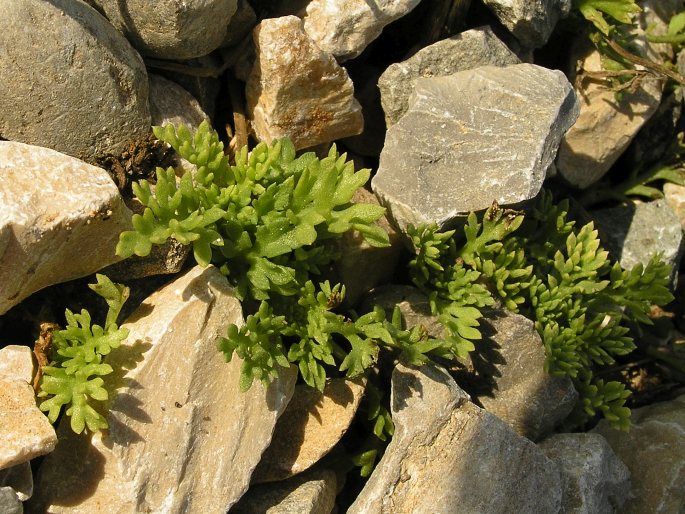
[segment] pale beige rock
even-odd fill
[[[120,232],[131,228],[131,215],[112,180],[104,170],[52,150],[13,142],[0,142],[0,269],[0,315],[31,294],[47,286],[89,275],[120,259],[114,254]]]
[[[261,140],[267,141],[286,136],[291,138],[296,148],[304,148],[360,133],[364,127],[360,104],[355,99],[353,85],[346,71],[338,65],[331,55],[321,50],[303,31],[300,19],[293,15],[279,18],[263,20],[253,31],[257,57],[246,86],[247,109],[257,136]]]
[[[289,404],[276,426],[272,443],[265,452],[252,477],[252,483],[268,482],[282,480],[305,470],[315,464],[335,446],[347,430],[355,415],[365,389],[365,382],[361,380],[333,379],[326,384],[323,393],[306,385],[297,386]]]
[[[178,84],[158,75],[149,74],[150,86],[149,96],[152,125],[161,126],[172,124],[176,126],[185,125],[194,130],[205,120],[210,119],[202,109],[199,103],[191,94]]]
[[[336,488],[336,475],[333,471],[324,469],[314,469],[298,475],[282,482],[253,486],[230,511],[231,514],[330,514],[335,506]]]
[[[612,429],[606,420],[602,420],[593,431],[605,437],[615,453],[625,464],[630,471],[631,479],[631,495],[620,510],[621,514],[680,514],[685,511],[685,394],[673,400],[659,403],[633,410],[631,417],[631,429],[628,433]]]
[[[685,230],[685,186],[671,183],[664,183],[663,190],[666,203],[678,217],[681,225]]]
[[[27,461],[17,465],[0,471],[0,487],[8,487],[12,489],[20,501],[25,501],[30,498],[33,493],[33,477],[30,462]]]
[[[559,513],[562,495],[559,469],[532,442],[516,434],[498,418],[468,401],[468,397],[445,371],[435,366],[425,366],[419,369],[398,365],[393,372],[391,409],[396,433],[363,490],[349,509],[347,514],[396,513],[430,514],[473,513]]]
[[[93,435],[92,440],[71,435],[65,422],[60,425],[60,442],[55,453],[44,462],[37,479],[31,510],[37,512],[92,513],[105,511],[118,514],[146,512],[224,514],[248,488],[250,476],[262,453],[269,444],[276,421],[292,395],[296,374],[290,369],[267,388],[257,382],[245,393],[239,391],[240,360],[236,357],[227,365],[214,341],[232,323],[243,324],[240,305],[226,279],[212,266],[205,268],[195,267],[149,297],[129,318],[123,326],[131,330],[127,342],[110,354],[106,361],[116,369],[131,369],[109,383],[122,386],[110,395],[109,431]]]
[[[0,470],[14,466],[50,452],[54,449],[57,439],[55,431],[45,415],[37,408],[33,388],[26,381],[17,379],[0,376]]]
[[[23,380],[28,383],[32,383],[34,372],[34,364],[32,351],[29,347],[21,345],[8,345],[0,350],[0,376],[4,375],[5,377],[19,379]]]
[[[308,3],[303,21],[305,30],[321,49],[333,55],[341,62],[356,57],[375,39],[380,35],[384,27],[393,21],[409,13],[419,4],[420,0],[313,0]]]
[[[611,87],[606,82],[591,80],[576,81],[575,85],[580,105],[580,114],[575,124],[566,134],[559,148],[556,164],[560,176],[575,187],[586,188],[603,177],[658,108],[665,82],[648,73],[635,93],[624,92],[620,103]],[[645,43],[643,29],[649,26],[649,32],[657,33],[665,31],[665,24],[650,7],[651,1],[643,2],[644,11],[639,18],[641,27],[636,40],[640,56],[662,63],[664,55],[671,51],[667,46]],[[600,54],[584,38],[576,42],[580,49],[575,52],[578,60],[575,69],[590,73],[601,73],[605,71],[602,66]]]

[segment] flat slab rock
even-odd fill
[[[397,122],[407,111],[414,80],[420,77],[432,77],[447,76],[462,71],[488,65],[503,66],[521,63],[519,59],[494,33],[490,27],[485,26],[466,31],[423,48],[403,62],[391,64],[383,73],[378,81],[378,87],[381,93],[381,101],[388,127]]]
[[[363,490],[348,511],[349,514],[392,513],[512,513],[517,512],[558,513],[562,495],[559,470],[535,444],[513,432],[503,421],[468,401],[468,397],[444,370],[431,366],[414,369],[399,365],[392,374],[392,416],[395,423],[395,435]]]
[[[515,203],[535,197],[541,188],[547,170],[554,160],[561,137],[574,122],[578,113],[577,101],[571,85],[562,73],[529,64],[501,67],[487,66],[442,77],[417,79],[407,113],[388,130],[377,173],[372,181],[372,187],[398,228],[405,232],[408,224],[437,223],[442,226],[471,211],[487,209],[495,200],[502,205]]]
[[[257,382],[245,393],[239,391],[240,361],[236,356],[228,365],[215,345],[216,336],[224,334],[229,323],[243,324],[241,307],[226,279],[215,267],[195,267],[149,297],[129,318],[123,326],[131,330],[126,343],[111,352],[106,360],[115,370],[129,370],[114,376],[108,419],[109,430],[91,436],[76,436],[69,430],[67,418],[59,426],[60,441],[54,453],[44,460],[37,478],[29,512],[81,513],[108,512],[120,514],[146,512],[224,514],[248,489],[251,474],[271,439],[276,421],[285,408],[293,392],[296,374],[290,369],[266,388]]]
[[[131,213],[125,205],[114,183],[105,171],[53,150],[12,142],[0,141],[0,269],[0,315],[31,294],[47,286],[89,275],[119,260],[115,251],[120,232],[131,229]]]
[[[360,105],[354,97],[354,87],[347,73],[331,55],[321,50],[302,29],[301,20],[293,15],[264,20],[253,30],[253,37],[256,47],[257,57],[246,85],[247,110],[252,120],[253,127],[259,139],[268,142],[276,138],[289,136],[297,149],[308,147],[361,133],[363,126],[363,118]]]

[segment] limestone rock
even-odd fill
[[[178,126],[182,124],[186,125],[193,129],[209,118],[195,98],[181,86],[159,75],[149,74],[150,89],[149,98],[152,125],[161,126],[172,124]]]
[[[121,31],[142,54],[164,59],[188,59],[205,55],[219,47],[226,35],[228,25],[237,8],[237,0],[163,0],[152,3],[145,0],[91,0],[102,11],[116,28]]]
[[[363,127],[361,108],[354,98],[353,85],[345,70],[339,66],[331,55],[319,49],[302,29],[300,19],[294,16],[287,16],[279,18],[263,20],[253,31],[257,57],[246,87],[247,110],[252,120],[254,130],[260,140],[269,141],[275,138],[289,136],[297,148],[304,148],[360,133]]]
[[[225,513],[248,488],[251,473],[271,438],[276,421],[292,395],[295,379],[294,370],[288,370],[267,388],[257,382],[245,393],[239,391],[240,361],[236,356],[228,365],[215,345],[216,336],[224,334],[228,323],[243,324],[240,305],[227,281],[215,267],[195,267],[153,294],[131,315],[123,326],[131,330],[127,342],[109,354],[106,360],[116,371],[111,382],[108,422],[109,431],[94,434],[91,438],[74,436],[64,421],[59,427],[60,441],[55,453],[45,460],[36,479],[36,489],[30,506],[33,512],[67,512],[71,514],[107,511],[118,514],[144,512]]]
[[[17,498],[21,501],[25,501],[31,497],[33,493],[33,477],[30,462],[27,461],[12,467],[0,470],[0,487],[8,487],[13,490]],[[3,512],[0,508],[0,512]]]
[[[635,94],[625,91],[620,102],[609,84],[594,80],[575,80],[580,104],[580,114],[576,123],[568,132],[560,145],[557,163],[559,174],[571,185],[580,188],[586,188],[603,177],[625,150],[641,128],[657,110],[661,100],[664,83],[658,78],[648,74],[640,82]],[[644,0],[641,4],[643,11],[637,18],[639,24],[634,45],[639,56],[658,62],[663,62],[663,56],[671,52],[667,45],[650,44],[645,41],[644,34],[647,27],[650,33],[662,33],[667,30],[663,10],[671,2]],[[571,45],[576,48],[573,53],[574,69],[592,73],[603,72],[600,55],[583,37]],[[654,5],[659,6],[655,11]]]
[[[631,495],[621,509],[621,514],[639,514],[648,513],[661,514],[682,513],[685,505],[685,394],[674,400],[660,403],[633,410],[631,419],[632,425],[630,432],[626,433],[612,429],[606,421],[602,420],[594,431],[604,436],[618,457],[623,461],[630,471],[632,484]]]
[[[409,98],[412,92],[415,79],[419,77],[434,77],[451,75],[457,72],[488,65],[501,66],[516,64],[520,62],[517,56],[506,47],[497,37],[488,26],[466,31],[423,48],[404,62],[391,64],[379,79],[378,84],[381,94],[381,101],[385,115],[386,123],[388,127],[397,122],[407,111]]]
[[[238,0],[236,12],[231,18],[230,22],[226,30],[226,35],[221,45],[222,47],[226,47],[238,44],[243,40],[257,23],[257,18],[254,10],[247,0]]]
[[[23,514],[23,507],[21,502],[11,487],[0,487],[0,511],[4,514]]]
[[[683,229],[685,230],[685,186],[672,183],[664,183],[663,190],[666,203],[677,216]]]
[[[49,148],[93,162],[98,155],[117,154],[129,140],[148,134],[150,130],[147,75],[142,59],[121,34],[112,27],[99,13],[84,2],[68,0],[8,0],[3,3],[3,14],[0,18],[0,89],[0,137]]]
[[[364,393],[365,384],[362,380],[332,379],[326,384],[323,393],[306,385],[297,386],[291,400],[276,426],[271,444],[264,453],[252,477],[252,483],[270,482],[284,479],[308,469],[329,452],[339,441],[351,424]]]
[[[131,228],[131,216],[109,175],[103,170],[52,150],[18,143],[0,141],[0,203],[3,207],[0,216],[0,315],[37,290],[61,282],[86,276],[120,259],[114,254],[120,232]]]
[[[230,511],[231,514],[252,514],[256,513],[271,514],[330,514],[333,510],[335,504],[336,490],[336,475],[333,471],[322,469],[309,471],[281,482],[261,485],[253,486]]]
[[[544,371],[545,352],[542,341],[531,320],[521,315],[504,310],[495,310],[488,313],[482,323],[485,337],[477,346],[477,351],[470,355],[477,374],[488,379],[490,392],[478,395],[478,400],[484,408],[506,422],[519,434],[535,441],[550,432],[569,415],[576,403],[577,393],[571,380],[566,377],[554,377]]]
[[[345,232],[340,240],[339,245],[340,256],[335,263],[336,281],[345,285],[346,292],[343,307],[354,307],[365,293],[374,287],[390,281],[400,260],[403,250],[399,235],[384,216],[375,223],[381,226],[389,235],[391,246],[384,248],[373,247],[367,243],[359,233],[352,231]],[[378,203],[376,196],[364,189],[359,189],[353,197],[353,201],[359,203]]]
[[[341,62],[356,57],[375,39],[380,35],[384,27],[393,21],[407,14],[419,4],[421,0],[375,0],[371,3],[367,0],[313,0],[308,3],[303,21],[304,29],[322,50],[335,56]]]
[[[397,227],[405,233],[408,224],[435,223],[444,226],[470,211],[486,209],[496,200],[500,205],[511,204],[535,197],[541,188],[547,170],[554,159],[559,141],[577,115],[577,102],[571,86],[562,73],[527,64],[502,67],[487,66],[442,77],[416,79],[409,109],[399,122],[389,128],[377,173],[372,180],[372,187]]]
[[[630,269],[638,263],[646,264],[653,254],[661,252],[663,260],[673,267],[672,278],[675,279],[683,251],[683,234],[679,218],[668,205],[665,200],[657,200],[652,202],[628,204],[594,211],[591,214],[595,221],[604,247],[618,260],[623,268]]]
[[[24,380],[0,376],[0,418],[2,422],[0,426],[0,470],[15,466],[52,451],[57,443],[55,431],[45,415],[37,408],[33,388]]]
[[[21,379],[28,383],[33,383],[34,369],[33,355],[31,350],[28,346],[18,345],[9,345],[0,349],[0,376],[4,376],[10,378]]]
[[[559,20],[567,16],[571,9],[572,0],[484,0],[485,3],[505,27],[527,48],[539,48],[545,44]]]
[[[496,513],[522,512],[559,513],[562,492],[558,468],[533,443],[519,436],[495,416],[469,402],[467,396],[443,369],[431,366],[414,369],[400,365],[394,370],[392,380],[392,414],[395,425],[395,435],[360,495],[348,510],[349,514],[366,513],[396,513],[400,512],[427,513],[479,512]]]
[[[562,512],[569,514],[612,514],[616,512],[622,512],[621,507],[630,494],[630,473],[625,465],[616,455],[603,437],[594,433],[565,433],[551,436],[539,445],[546,455],[559,466],[563,488],[563,503]]]

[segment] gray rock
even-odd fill
[[[664,199],[651,202],[627,204],[616,207],[593,211],[591,214],[595,221],[604,247],[618,260],[623,268],[630,269],[638,263],[646,264],[655,253],[661,252],[663,260],[673,267],[672,279],[675,280],[682,256],[683,248],[683,234],[679,219]]]
[[[236,12],[232,17],[226,31],[226,35],[221,45],[223,47],[233,46],[241,42],[250,32],[257,23],[256,13],[247,0],[238,0]]]
[[[131,229],[131,215],[109,175],[103,170],[52,150],[13,142],[0,142],[0,218],[0,315],[34,292],[51,285],[89,275],[120,259],[114,253],[120,232]]]
[[[203,111],[198,101],[187,91],[176,83],[158,75],[150,74],[149,78],[150,88],[149,93],[151,120],[153,125],[162,126],[169,124],[179,125],[184,124],[192,128],[199,126],[204,120],[208,120],[209,116]]]
[[[568,514],[612,514],[616,512],[622,512],[621,507],[630,494],[630,471],[616,455],[603,437],[594,433],[566,433],[553,435],[538,445],[559,467],[563,486],[563,506],[561,512]]]
[[[307,5],[303,23],[304,29],[311,39],[315,41],[318,47],[337,58],[341,62],[356,57],[375,39],[380,35],[384,27],[393,21],[407,14],[419,4],[421,0],[375,0],[371,3],[367,0],[311,0]]]
[[[542,341],[532,321],[520,315],[503,310],[495,310],[488,313],[483,321],[483,333],[489,335],[479,342],[471,358],[477,374],[490,380],[491,393],[478,395],[478,400],[484,408],[506,422],[519,434],[535,441],[550,432],[569,415],[576,403],[578,395],[571,380],[566,377],[556,377],[544,372],[545,351]]]
[[[559,20],[567,16],[571,9],[572,0],[483,0],[503,25],[527,48],[539,48],[545,44]]]
[[[59,425],[60,441],[55,452],[44,461],[37,478],[30,509],[34,512],[67,512],[71,514],[101,512],[105,504],[108,511],[116,514],[149,512],[224,514],[248,489],[251,474],[269,443],[278,417],[284,410],[293,392],[296,374],[294,369],[287,370],[267,387],[257,382],[245,393],[239,390],[241,361],[236,356],[228,365],[215,345],[216,336],[225,333],[228,323],[242,324],[241,307],[226,279],[215,267],[205,268],[195,267],[151,295],[122,325],[130,330],[127,341],[107,356],[106,362],[116,370],[107,386],[111,392],[108,417],[109,429],[89,437],[75,436],[69,429],[67,420]]]
[[[31,497],[33,493],[33,476],[30,462],[27,461],[12,467],[0,470],[0,487],[8,487],[12,489],[17,497],[21,501],[25,501]]]
[[[0,487],[0,511],[4,514],[23,514],[23,507],[21,502],[18,498],[13,489],[9,487]]]
[[[571,86],[563,73],[528,64],[503,67],[488,66],[460,72],[446,77],[416,79],[408,113],[389,129],[377,173],[372,181],[372,187],[397,227],[405,233],[408,224],[436,223],[444,227],[470,211],[486,209],[496,200],[501,205],[516,203],[535,197],[541,188],[547,170],[554,159],[560,139],[576,118],[578,111],[577,102]]]
[[[219,47],[226,36],[229,23],[237,8],[237,0],[159,0],[153,3],[145,0],[91,0],[142,54],[164,59],[187,59],[205,55]]]
[[[381,101],[385,115],[386,123],[388,127],[397,122],[407,111],[409,98],[412,92],[415,79],[419,77],[439,77],[451,75],[457,72],[488,65],[503,66],[520,63],[518,57],[501,42],[488,26],[466,31],[423,48],[407,60],[400,63],[391,64],[377,82],[381,93]]]
[[[632,427],[628,433],[612,429],[605,419],[592,431],[604,436],[616,454],[631,471],[632,495],[623,506],[620,512],[624,514],[680,514],[685,511],[685,394],[674,400],[663,402],[632,410]]]
[[[349,514],[366,513],[486,513],[490,514],[520,512],[559,513],[562,495],[559,470],[533,443],[515,433],[495,416],[469,402],[467,396],[443,369],[431,366],[414,369],[399,365],[392,375],[392,414],[395,425],[395,435],[362,492],[350,508]]]
[[[289,136],[297,149],[310,147],[360,133],[363,127],[363,119],[360,106],[354,97],[354,89],[347,73],[330,54],[321,50],[302,29],[301,20],[293,15],[279,18],[263,20],[253,32],[257,57],[246,86],[247,109],[258,139],[269,142],[276,138]]]
[[[93,162],[98,155],[117,154],[129,140],[149,134],[150,128],[147,75],[142,59],[121,34],[117,31],[96,11],[84,2],[69,0],[8,0],[3,3],[3,14],[0,18],[0,108],[0,137],[49,148]]]
[[[309,471],[296,476],[282,482],[253,486],[249,490],[230,511],[231,514],[330,514],[333,510],[335,504],[336,490],[336,474],[332,471],[323,469]]]

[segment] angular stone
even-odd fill
[[[110,354],[105,361],[121,372],[113,374],[108,416],[109,430],[87,437],[74,435],[68,428],[68,420],[60,424],[60,442],[55,453],[45,460],[38,475],[31,508],[35,512],[100,513],[106,504],[108,512],[123,513],[154,512],[225,513],[248,488],[250,476],[271,438],[277,418],[283,411],[293,391],[296,373],[290,369],[266,388],[257,382],[245,393],[239,391],[240,361],[236,356],[228,365],[216,348],[215,340],[230,323],[243,324],[240,305],[227,281],[215,267],[195,267],[153,294],[132,314],[123,326],[131,330],[127,342]]]
[[[23,514],[23,507],[21,502],[11,487],[0,487],[0,511],[4,514]]]
[[[203,56],[219,47],[226,35],[228,25],[237,8],[237,0],[160,0],[153,3],[143,0],[128,0],[124,2],[117,0],[91,0],[105,14],[110,21],[142,54],[164,59],[187,59]]]
[[[408,224],[435,223],[444,226],[470,211],[486,209],[496,200],[500,205],[516,203],[535,197],[541,188],[547,170],[555,157],[558,144],[564,133],[577,117],[578,107],[572,88],[563,73],[528,64],[501,67],[486,66],[444,77],[416,79],[409,109],[403,118],[388,129],[378,171],[372,180],[372,187],[397,227],[405,233]]]
[[[86,276],[118,260],[115,249],[120,233],[131,228],[131,216],[109,175],[103,170],[52,150],[13,142],[0,142],[0,218],[0,315],[32,293],[50,285]]]
[[[618,260],[623,268],[630,269],[638,263],[646,264],[655,253],[662,252],[662,260],[673,267],[672,280],[676,277],[683,251],[683,233],[679,218],[668,205],[664,199],[645,203],[639,202],[593,211],[591,214],[595,221],[604,247]]]
[[[238,0],[236,12],[231,18],[230,22],[226,30],[226,35],[221,45],[223,47],[235,45],[241,42],[249,33],[257,23],[257,18],[254,10],[247,0]]]
[[[356,57],[375,39],[380,35],[384,27],[393,21],[407,14],[419,4],[421,0],[376,0],[372,2],[365,0],[313,0],[308,3],[303,21],[305,31],[316,42],[317,46],[326,52],[333,55],[341,62]]]
[[[421,77],[438,77],[447,76],[462,71],[488,65],[499,66],[518,64],[520,60],[492,31],[489,25],[466,31],[423,48],[407,60],[400,63],[391,64],[377,82],[381,93],[381,101],[385,115],[386,124],[389,127],[398,121],[406,112],[415,79]]]
[[[631,418],[632,426],[628,433],[612,429],[603,419],[593,431],[605,437],[615,453],[625,464],[630,471],[632,484],[631,495],[621,509],[621,514],[642,514],[647,513],[662,514],[679,513],[683,512],[685,493],[685,394],[676,399],[633,410]]]
[[[8,0],[3,3],[3,14],[0,18],[0,108],[0,137],[50,148],[92,162],[98,155],[117,154],[129,140],[148,134],[150,130],[147,75],[143,61],[122,35],[111,26],[104,17],[86,3],[69,0]]]
[[[399,235],[384,216],[375,223],[382,227],[389,235],[391,246],[383,248],[373,247],[367,243],[359,233],[353,231],[345,232],[339,242],[340,257],[335,261],[335,281],[344,284],[346,292],[343,307],[354,307],[365,293],[378,285],[389,282],[393,275],[404,250]],[[359,189],[352,198],[355,203],[378,203],[376,196],[364,189]]]
[[[504,310],[496,310],[488,312],[482,323],[485,337],[480,341],[471,357],[476,373],[487,380],[490,391],[477,397],[481,405],[507,423],[519,434],[535,441],[550,432],[569,415],[576,403],[578,395],[571,380],[566,377],[556,377],[544,372],[545,351],[542,341],[532,321],[521,315]]]
[[[557,464],[560,470],[563,490],[563,504],[561,512],[569,514],[612,514],[616,512],[622,512],[621,507],[630,494],[630,473],[625,465],[616,455],[603,437],[594,433],[566,433],[553,435],[538,445],[548,457]]]
[[[330,514],[335,506],[336,488],[336,475],[333,471],[322,469],[309,471],[281,482],[262,485],[252,486],[249,490],[231,510],[230,514],[252,514],[256,513],[269,514]]]
[[[348,514],[369,513],[429,512],[433,513],[474,512],[501,513],[518,512],[559,513],[562,492],[558,468],[532,442],[519,436],[495,416],[469,402],[467,396],[444,370],[431,366],[414,369],[399,365],[392,373],[392,413],[396,433],[360,495],[348,510]]]
[[[0,376],[0,442],[0,470],[15,466],[50,452],[54,449],[57,442],[55,431],[45,415],[36,406],[34,390],[26,381],[17,379]]]
[[[558,21],[569,14],[572,4],[571,0],[482,0],[506,28],[527,48],[539,48],[547,42]]]
[[[664,198],[667,204],[676,215],[680,222],[681,226],[685,231],[685,186],[672,183],[665,183],[663,186]]]
[[[13,490],[17,498],[21,501],[25,501],[31,497],[33,493],[33,476],[30,462],[27,461],[12,467],[0,470],[0,487],[8,487]],[[0,512],[3,512],[0,508]]]
[[[306,385],[297,386],[291,400],[276,426],[271,444],[264,453],[252,477],[252,483],[271,482],[285,479],[308,469],[331,451],[348,429],[354,417],[365,390],[365,382],[360,380],[332,379],[326,384],[323,393]]]
[[[640,82],[636,92],[624,91],[619,102],[611,85],[600,80],[575,80],[580,106],[580,114],[577,121],[565,136],[559,148],[557,166],[560,176],[572,186],[585,189],[603,177],[625,150],[641,128],[657,110],[661,100],[664,82],[661,78],[648,74]],[[664,13],[655,11],[652,4],[664,6],[670,2],[645,0],[641,4],[643,11],[636,19],[639,25],[633,47],[639,56],[662,64],[664,55],[670,55],[671,49],[667,46],[645,42],[645,28],[651,33],[665,33],[666,27]],[[582,36],[572,44],[574,48],[572,59],[580,73],[601,73],[605,71],[601,62],[601,54]]]
[[[256,47],[257,57],[246,86],[247,109],[252,121],[254,130],[260,140],[270,141],[276,138],[289,136],[297,149],[313,146],[360,133],[364,127],[360,104],[355,100],[353,86],[346,71],[338,65],[331,55],[321,50],[302,30],[301,21],[296,16],[286,16],[280,18],[263,20],[254,30],[253,35]]]
[[[32,383],[35,369],[32,351],[28,346],[18,345],[9,345],[0,349],[0,376],[4,376],[10,378],[20,379],[28,383]]]
[[[176,126],[186,125],[194,129],[204,121],[209,119],[208,115],[203,111],[199,103],[192,95],[179,85],[159,75],[149,74],[150,90],[149,96],[152,125],[161,126],[172,124]]]

